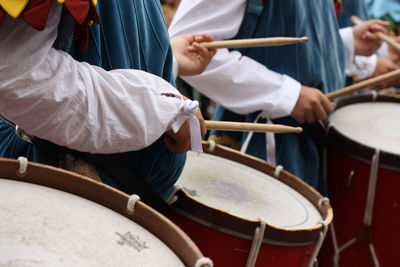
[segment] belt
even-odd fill
[[[0,120],[1,120],[5,123],[11,127],[15,129],[15,134],[21,139],[27,142],[32,144],[33,137],[32,136],[17,125],[11,121],[6,118],[6,117],[1,114],[0,115]]]

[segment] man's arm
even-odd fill
[[[8,118],[30,133],[58,144],[82,151],[97,153],[112,153],[142,149],[159,138],[164,132],[171,129],[177,132],[187,118],[182,111],[185,103],[179,98],[162,95],[167,94],[179,95],[178,91],[162,79],[150,74],[136,70],[116,70],[107,72],[100,68],[76,61],[67,54],[53,49],[52,45],[56,37],[61,9],[61,5],[54,5],[50,15],[47,28],[42,31],[36,31],[19,20],[6,17],[0,27],[0,106],[0,112]]]

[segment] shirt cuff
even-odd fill
[[[389,51],[389,47],[387,43],[383,42],[381,46],[377,51],[377,55],[381,57],[389,59],[390,57]]]
[[[292,112],[296,104],[300,94],[301,88],[301,84],[297,81],[290,77],[286,75],[282,75],[282,80],[283,78],[281,89],[281,93],[276,105],[275,108],[270,111],[270,118],[272,119],[289,116]]]
[[[375,71],[377,65],[378,57],[377,55],[373,55],[369,57],[359,56],[355,56],[355,62],[354,66],[355,66],[354,70],[352,74],[359,77],[359,78],[364,79],[372,76]]]

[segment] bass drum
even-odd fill
[[[177,192],[170,198],[174,210],[168,216],[188,234],[205,254],[211,257],[217,266],[308,266],[314,262],[324,238],[327,226],[332,221],[332,210],[328,202],[316,191],[301,180],[283,170],[281,166],[275,167],[262,160],[219,145],[204,143],[203,148],[206,153],[198,155],[194,153],[188,153],[188,159],[182,174],[178,182]]]
[[[399,263],[397,256],[400,251],[400,210],[400,99],[384,96],[368,95],[345,98],[338,103],[337,109],[331,114],[330,119],[328,158],[328,183],[331,202],[335,212],[335,218],[324,247],[320,255],[321,266],[395,266]]]
[[[166,218],[141,202],[135,196],[129,197],[123,193],[105,185],[67,171],[35,163],[26,164],[25,160],[0,159],[0,266],[166,266],[210,266],[210,261],[202,257],[201,253],[188,236]]]

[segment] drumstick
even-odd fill
[[[237,48],[254,47],[277,46],[293,44],[297,43],[306,42],[309,40],[307,37],[296,38],[286,37],[275,37],[271,38],[263,38],[243,39],[231,40],[219,41],[205,42],[199,43],[204,47],[212,49],[223,48]]]
[[[398,51],[400,51],[400,44],[398,43],[389,36],[384,33],[380,32],[375,32],[374,34],[380,39],[385,42],[389,45],[396,49]],[[354,16],[351,16],[351,20],[356,24],[360,24],[360,23],[364,22],[364,21],[356,16],[352,15]]]
[[[238,131],[259,132],[287,133],[293,133],[291,132],[299,133],[303,132],[301,127],[294,127],[282,125],[274,124],[247,123],[236,122],[222,121],[214,121],[206,120],[205,123],[206,128],[212,130]]]
[[[400,78],[400,69],[398,69],[376,77],[369,79],[363,81],[344,88],[338,90],[327,94],[325,96],[331,100],[338,97],[348,94],[349,94],[364,88],[374,86],[381,83]]]

